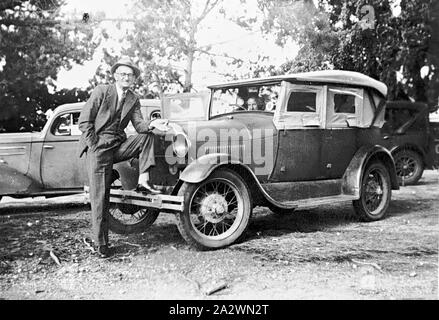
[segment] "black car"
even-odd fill
[[[383,141],[382,145],[391,151],[394,158],[398,178],[401,185],[407,185],[416,184],[422,176],[424,169],[432,169],[438,165],[438,156],[436,144],[439,132],[435,129],[434,124],[429,122],[429,115],[430,109],[426,104],[418,102],[402,101],[392,101],[386,103],[385,124],[382,129]]]

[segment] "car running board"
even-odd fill
[[[160,194],[155,195],[138,192],[132,190],[112,189],[110,191],[110,202],[115,203],[120,203],[140,206],[143,207],[150,207],[165,210],[179,211],[183,211],[184,203],[184,196],[174,196],[170,195]]]
[[[283,206],[293,209],[300,209],[311,208],[320,206],[330,204],[348,201],[357,200],[358,197],[351,195],[345,195],[341,195],[331,196],[316,198],[312,198],[300,200],[281,202]]]

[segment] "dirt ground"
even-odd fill
[[[77,201],[73,204],[56,204],[56,201],[8,202],[5,198],[0,204],[0,299],[256,299],[438,299],[439,196],[439,175],[437,171],[426,171],[418,186],[403,187],[393,193],[388,216],[383,220],[371,223],[362,223],[355,217],[351,202],[298,211],[288,216],[277,216],[264,207],[256,208],[246,238],[240,243],[221,250],[202,252],[187,246],[178,231],[172,214],[162,214],[151,228],[142,234],[126,236],[111,234],[110,238],[117,254],[108,259],[98,259],[81,240],[89,234],[89,207]]]

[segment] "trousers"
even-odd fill
[[[139,173],[147,172],[150,167],[155,165],[154,144],[154,135],[151,133],[132,135],[119,145],[113,146],[110,148],[101,147],[96,149],[88,149],[86,153],[86,158],[87,170],[89,181],[89,192],[91,208],[92,238],[97,245],[108,245],[109,242],[108,233],[109,228],[108,223],[108,218],[110,206],[110,191],[112,180],[112,176],[113,164],[128,160],[139,155]]]

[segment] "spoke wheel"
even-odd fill
[[[127,204],[117,203],[110,203],[109,216],[108,215],[109,229],[112,231],[119,234],[131,234],[143,232],[154,223],[157,218],[159,214],[159,210],[151,208],[143,208],[139,206]],[[116,180],[113,186],[121,188],[119,183]]]
[[[409,185],[417,183],[422,176],[424,169],[423,161],[421,157],[418,153],[411,150],[404,150],[397,152],[394,156],[396,171],[399,182],[402,185]]]
[[[223,169],[213,172],[205,181],[198,184],[194,184],[184,183],[182,187],[179,191],[179,195],[183,195],[185,200],[183,212],[178,215],[177,224],[180,232],[186,241],[200,249],[209,249],[225,247],[235,242],[242,236],[248,225],[252,206],[247,186],[243,180],[232,171]]]
[[[391,194],[390,176],[385,166],[380,162],[374,162],[368,165],[364,173],[360,190],[360,199],[353,201],[354,207],[357,213],[363,221],[375,221],[383,218],[385,215],[390,202]]]

